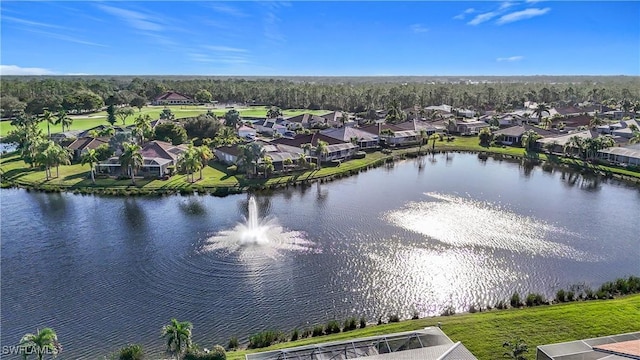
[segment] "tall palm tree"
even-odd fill
[[[598,126],[603,124],[603,120],[597,116],[597,112],[592,119],[590,121],[589,126],[590,128],[594,128]]]
[[[203,177],[203,172],[202,174],[203,169],[213,157],[214,156],[210,148],[207,146],[201,145],[203,146],[196,147],[195,150],[200,161],[201,161],[200,174],[200,181]]]
[[[255,174],[257,169],[257,165],[258,159],[262,158],[266,153],[263,147],[259,144],[254,142],[248,144],[239,146],[240,153],[238,159],[238,163],[242,164],[248,174],[250,170],[253,170],[253,174]]]
[[[419,134],[420,145],[419,146],[419,154],[421,151],[421,149],[425,142],[425,139],[428,143],[428,132],[425,130],[427,129],[420,129]]]
[[[59,165],[70,165],[71,163],[72,156],[69,150],[65,148],[58,144],[54,144],[53,147],[54,156],[53,159],[53,164],[56,168],[56,177],[59,177]]]
[[[134,132],[140,139],[140,144],[143,144],[145,139],[149,137],[153,130],[151,126],[151,118],[149,114],[139,115],[135,120],[134,126],[135,124]]]
[[[321,167],[321,158],[324,157],[329,153],[328,148],[328,143],[324,141],[320,140],[318,140],[316,145],[315,150],[317,157],[317,161],[318,169],[322,168]]]
[[[542,137],[533,130],[526,130],[528,131],[524,132],[521,138],[521,142],[523,147],[528,151],[533,150],[535,147],[537,140],[541,138]]]
[[[535,113],[538,117],[538,122],[541,123],[542,123],[543,114],[546,112],[549,112],[550,109],[549,108],[546,104],[540,102],[534,111],[534,115]]]
[[[128,143],[126,142],[122,144],[123,148],[123,151],[119,158],[123,174],[127,171],[131,177],[132,183],[135,186],[135,171],[143,165],[143,158],[140,152],[141,148],[138,144]]]
[[[571,136],[565,145],[565,149],[564,152],[566,153],[568,149],[572,149],[572,152],[578,151],[579,157],[583,153],[585,146],[585,144],[584,139],[578,136]]]
[[[264,156],[262,159],[264,171],[265,171],[265,178],[267,178],[274,170],[273,159],[269,156]]]
[[[65,126],[66,127],[68,131],[73,122],[73,119],[67,115],[66,110],[62,109],[56,114],[57,118],[56,123],[60,123],[62,127],[62,132],[66,131],[65,130]]]
[[[97,153],[95,149],[89,149],[87,152],[82,155],[81,160],[81,165],[89,164],[88,165],[90,166],[90,170],[92,182],[94,185],[95,183],[94,168],[98,161],[97,157]]]
[[[188,348],[191,344],[192,326],[191,322],[180,322],[175,319],[172,319],[170,324],[166,325],[162,328],[161,336],[167,339],[167,351],[174,353],[177,359],[184,348]]]
[[[28,354],[35,352],[38,360],[42,360],[45,353],[48,354],[55,355],[60,352],[61,346],[58,341],[56,332],[50,328],[45,328],[41,330],[37,330],[35,334],[29,333],[25,334],[20,341],[19,346],[24,358],[26,358]]]
[[[298,162],[297,160],[299,166],[306,169],[308,167],[308,163],[306,155],[304,153],[300,153],[302,154],[299,154]]]
[[[483,127],[479,132],[478,136],[480,141],[480,145],[483,146],[489,147],[493,139],[493,135],[489,127]]]
[[[47,132],[48,138],[52,138],[51,137],[50,125],[56,125],[58,120],[54,117],[53,113],[48,110],[44,110],[43,114],[41,116],[41,121],[42,121],[46,122],[47,126]]]
[[[452,128],[455,132],[457,125],[456,120],[452,118],[448,118],[444,123],[445,128],[447,132],[447,134],[450,134],[452,131],[453,133]]]
[[[184,170],[187,174],[187,179],[189,179],[189,174],[191,177],[190,183],[193,183],[195,181],[193,175],[194,172],[201,169],[202,163],[195,147],[191,143],[187,150],[181,154],[178,160],[178,166]]]

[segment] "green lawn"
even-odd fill
[[[640,295],[633,295],[612,300],[598,300],[583,302],[577,302],[530,308],[502,310],[494,310],[487,312],[421,319],[369,327],[350,332],[305,339],[294,342],[282,343],[264,349],[227,352],[227,360],[242,360],[246,353],[341,340],[415,330],[430,326],[436,326],[440,321],[442,330],[455,342],[460,341],[479,359],[493,360],[501,358],[503,353],[502,342],[520,337],[529,345],[528,359],[535,359],[536,346],[548,344],[630,332],[640,331]]]
[[[105,111],[75,117],[70,130],[84,130],[92,128],[98,125],[106,125],[107,115]],[[177,118],[194,117],[207,112],[209,108],[202,106],[168,106]],[[141,111],[136,110],[135,114],[127,119],[125,124],[130,125],[139,114],[149,114],[152,119],[157,119],[165,106],[148,106],[141,109]],[[247,117],[264,117],[269,107],[252,107],[250,108],[237,108],[241,115]],[[318,115],[329,113],[329,110],[317,110],[289,109],[283,111],[284,116],[295,116],[306,112]],[[5,136],[13,128],[9,121],[0,121],[0,137]],[[62,132],[61,125],[51,125],[51,133]],[[223,116],[229,109],[214,109],[213,112],[219,116]],[[47,125],[43,123],[38,124],[46,135],[47,129]],[[119,118],[117,124],[122,125]]]
[[[199,180],[199,174],[195,174],[197,181],[193,184],[188,182],[185,175],[176,175],[167,180],[137,180],[136,187],[145,190],[178,190],[192,188],[206,188],[233,187],[237,188],[271,186],[281,184],[339,176],[363,169],[377,162],[411,153],[416,153],[417,147],[394,150],[390,155],[379,152],[368,153],[364,159],[354,159],[344,162],[338,167],[331,167],[325,166],[318,170],[305,171],[267,178],[246,179],[244,175],[227,174],[226,166],[213,161],[203,171],[203,178]],[[10,154],[0,159],[0,169],[3,174],[3,181],[23,186],[46,185],[72,189],[87,188],[124,188],[131,187],[130,180],[98,179],[95,185],[87,178],[89,167],[76,164],[60,167],[60,175],[46,181],[44,170],[31,169],[21,160],[17,154]],[[452,142],[436,141],[436,150],[452,150],[462,151],[487,152],[519,157],[528,157],[524,149],[509,147],[481,147],[476,137],[456,137]],[[637,181],[640,177],[640,173],[624,169],[590,164],[574,159],[560,158],[537,153],[532,155],[542,161],[565,164],[576,168],[587,167],[593,170],[618,174]],[[431,144],[423,147],[423,152],[431,148]]]

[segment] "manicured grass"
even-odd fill
[[[78,116],[72,116],[74,120],[70,130],[84,130],[92,128],[99,125],[107,125],[107,114],[105,110],[100,112]],[[204,113],[213,108],[202,106],[168,106],[177,118],[194,117]],[[133,123],[135,118],[139,115],[149,114],[152,119],[158,119],[165,106],[146,106],[139,111],[135,108],[135,114],[127,118],[125,125],[129,125]],[[250,108],[235,108],[240,112],[241,116],[250,117],[265,117],[269,107],[252,107]],[[284,116],[293,116],[308,112],[317,115],[321,115],[331,112],[328,110],[283,109]],[[5,136],[14,128],[9,121],[0,121],[0,137]],[[50,125],[51,133],[56,133],[62,131],[61,125]],[[223,116],[229,109],[221,109],[217,108],[212,111],[218,116]],[[47,133],[47,125],[43,122],[38,124],[45,134]],[[123,125],[118,117],[116,125]]]
[[[248,179],[242,174],[227,174],[226,166],[212,161],[203,171],[203,178],[199,180],[199,172],[195,177],[197,181],[193,184],[187,181],[186,175],[175,175],[168,180],[136,179],[136,188],[149,191],[160,190],[178,190],[206,188],[211,189],[223,187],[236,189],[270,187],[298,182],[345,176],[396,157],[418,152],[416,147],[393,150],[391,154],[384,154],[379,151],[370,153],[363,159],[354,159],[347,161],[336,167],[323,166],[320,170],[303,171],[267,178],[258,178]],[[55,186],[72,190],[83,188],[132,188],[130,180],[97,179],[94,186],[88,177],[88,166],[73,165],[60,167],[60,175],[46,181],[44,170],[29,168],[15,153],[0,158],[0,168],[3,174],[3,182],[27,187],[37,185]],[[624,169],[586,163],[575,159],[561,158],[544,154],[527,154],[524,149],[511,147],[481,147],[476,137],[457,137],[452,141],[436,141],[435,151],[467,151],[495,153],[519,158],[530,157],[551,163],[564,164],[577,169],[588,168],[592,170],[616,174],[637,181],[640,177],[640,173]],[[423,153],[431,149],[431,144],[422,147]]]
[[[313,344],[421,329],[428,326],[436,326],[440,321],[442,330],[455,342],[460,341],[479,359],[492,360],[502,358],[503,351],[502,342],[522,338],[529,346],[528,359],[535,359],[536,346],[636,331],[640,331],[640,294],[609,300],[599,300],[568,303],[519,309],[499,310],[478,313],[420,319],[369,327],[348,332],[278,344],[267,348],[248,351],[235,351],[227,352],[227,360],[241,360],[248,352],[257,352]]]

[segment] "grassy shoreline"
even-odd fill
[[[547,344],[590,338],[629,332],[640,331],[640,295],[631,295],[610,300],[583,301],[526,308],[489,311],[403,321],[395,323],[373,326],[346,332],[318,337],[307,338],[292,342],[280,343],[264,349],[227,351],[227,360],[242,360],[247,353],[273,350],[305,345],[414,330],[441,323],[442,330],[455,342],[460,341],[480,360],[502,358],[503,351],[502,342],[522,338],[529,346],[528,358],[535,358],[536,346]]]
[[[135,186],[128,180],[119,180],[108,178],[97,179],[94,185],[88,177],[88,167],[77,164],[60,167],[60,176],[46,180],[44,170],[29,168],[15,153],[4,156],[0,160],[3,187],[16,187],[53,192],[66,191],[85,194],[124,195],[159,195],[180,193],[184,194],[199,193],[223,196],[229,194],[283,188],[300,185],[304,186],[317,181],[324,182],[350,176],[401,159],[429,154],[432,148],[428,145],[421,148],[415,147],[396,149],[388,154],[378,151],[370,153],[363,159],[353,159],[343,163],[338,167],[324,167],[318,170],[304,171],[261,179],[249,179],[241,174],[230,174],[224,165],[212,161],[203,171],[203,178],[193,183],[188,182],[184,174],[175,175],[168,180],[146,179],[137,180]],[[591,164],[580,160],[560,157],[539,153],[527,154],[523,148],[505,147],[481,147],[476,137],[457,137],[454,141],[448,142],[444,141],[436,142],[435,152],[468,152],[477,153],[481,156],[493,156],[498,160],[509,159],[525,161],[532,165],[544,165],[572,171],[579,171],[621,180],[640,186],[640,173],[620,168]]]

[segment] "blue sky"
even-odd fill
[[[180,75],[319,75],[323,76],[432,75],[640,75],[640,1],[614,2],[603,1],[581,2],[530,1],[512,2],[438,2],[424,1],[402,2],[323,2],[300,1],[285,2],[141,1],[1,1],[1,74]]]

